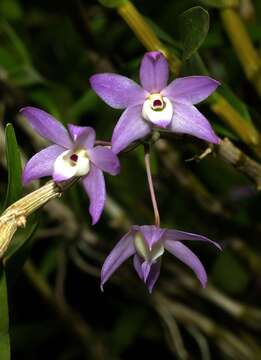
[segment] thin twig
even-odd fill
[[[144,158],[147,176],[148,183],[151,199],[153,207],[154,214],[155,218],[155,225],[158,227],[160,227],[160,216],[157,204],[156,196],[155,194],[153,182],[151,173],[150,160],[150,152],[149,145],[145,144],[144,145],[144,154],[145,152]]]

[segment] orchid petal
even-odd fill
[[[131,107],[125,110],[121,116],[113,132],[112,139],[112,148],[113,152],[117,154],[128,146],[132,142],[142,138],[149,134],[151,130],[151,128],[147,122],[141,118],[141,106],[139,105],[137,106]]]
[[[23,171],[22,180],[23,178],[23,184],[27,184],[33,180],[46,176],[51,176],[53,172],[53,168],[55,160],[60,154],[64,152],[64,148],[60,146],[56,145],[52,145],[37,153],[27,162]]]
[[[68,124],[68,127],[69,131],[74,143],[75,143],[75,147],[82,147],[88,149],[89,149],[93,148],[95,140],[96,135],[94,129],[91,127],[85,127],[77,126],[72,124]]]
[[[72,147],[72,142],[68,133],[64,126],[52,116],[46,112],[40,109],[32,107],[25,107],[20,110],[20,112],[29,122],[35,131],[39,133],[43,137],[58,145],[62,146],[68,149]]]
[[[70,161],[70,154],[73,152],[70,150],[66,150],[57,157],[54,163],[53,172],[53,180],[56,182],[64,181],[69,179],[75,176],[77,172],[78,168],[76,164],[75,164]]]
[[[162,91],[162,95],[163,95],[169,98],[173,101],[177,101],[182,103],[191,104],[196,104],[204,100],[215,91],[220,84],[221,83],[207,76],[187,76],[189,77],[178,78],[173,81]]]
[[[104,177],[102,171],[92,164],[89,174],[83,178],[82,182],[90,200],[89,211],[92,218],[92,225],[96,224],[98,221],[104,208],[106,196],[106,193]]]
[[[216,242],[215,242],[204,236],[192,233],[181,231],[173,229],[166,229],[166,230],[163,236],[165,242],[166,241],[184,241],[188,240],[197,241],[201,241],[208,242],[212,244],[218,248],[220,250],[222,250],[221,246]]]
[[[140,87],[137,83],[127,77],[116,74],[108,73],[99,74],[93,75],[90,79],[91,86],[98,96],[102,98],[103,101],[112,107],[118,109],[123,109],[133,105],[142,104],[145,100],[147,95],[146,91]]]
[[[144,260],[136,254],[133,259],[133,265],[141,280],[143,280],[148,288],[150,293],[151,293],[156,282],[160,274],[161,262],[160,260],[156,262],[150,264],[149,272],[146,276],[146,280],[143,279],[145,279],[144,274]]]
[[[98,168],[111,174],[112,175],[116,175],[119,173],[120,169],[120,164],[117,155],[111,150],[105,147],[101,146],[97,146],[88,151],[90,158],[90,159]]]
[[[141,266],[144,261],[142,257],[136,254],[135,254],[133,258],[133,264],[136,271],[141,280],[143,280],[143,274]]]
[[[157,93],[161,91],[167,84],[169,73],[168,64],[166,59],[163,54],[157,51],[152,51],[154,52],[149,52],[145,54],[142,60],[140,68],[140,81],[144,89],[145,89],[151,93]]]
[[[177,133],[183,133],[191,135],[204,140],[215,144],[219,144],[220,140],[213,130],[210,124],[206,118],[192,105],[183,104],[176,102],[174,104],[174,114],[170,126],[170,130]]]
[[[154,245],[159,241],[160,241],[165,232],[165,229],[162,229],[158,227],[151,225],[152,226],[146,225],[142,225],[144,226],[140,226],[139,228],[143,235],[149,249],[151,250]]]
[[[205,270],[201,262],[197,256],[186,246],[182,243],[178,241],[171,241],[167,240],[164,245],[167,251],[168,251],[173,255],[192,269],[198,278],[201,283],[202,287],[206,287],[207,281],[207,275]]]
[[[131,230],[124,236],[123,236],[107,257],[102,267],[101,274],[101,288],[103,291],[103,286],[105,283],[112,275],[121,265],[122,263],[135,253],[135,250],[133,242],[133,234]]]
[[[150,272],[148,276],[146,284],[150,293],[152,293],[152,291],[157,280],[160,274],[161,262],[161,260],[158,260],[152,264]]]

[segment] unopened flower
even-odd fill
[[[23,172],[23,183],[27,184],[31,181],[46,176],[52,176],[54,181],[57,182],[68,180],[74,177],[81,177],[82,184],[90,199],[89,211],[92,218],[92,224],[94,224],[99,220],[105,204],[106,192],[103,171],[115,175],[119,173],[120,167],[119,161],[116,155],[108,148],[101,146],[94,146],[95,142],[95,132],[93,128],[76,126],[71,124],[68,125],[68,130],[59,122],[49,114],[42,110],[32,107],[25,107],[20,111],[23,116],[27,118],[33,129],[43,137],[55,143],[35,154],[27,163]]]
[[[221,250],[220,245],[204,236],[172,229],[164,229],[154,226],[145,225],[141,226],[134,225],[126,235],[121,238],[121,239],[113,249],[104,262],[101,273],[101,285],[102,291],[104,284],[125,260],[134,255],[133,260],[134,267],[139,276],[144,282],[151,293],[160,273],[161,258],[165,250],[166,250],[188,266],[193,270],[203,287],[207,285],[207,274],[199,258],[185,245],[180,241],[191,240],[205,241],[214,245]]]
[[[172,132],[189,134],[212,143],[216,144],[220,141],[206,118],[193,105],[205,100],[217,87],[221,83],[207,76],[190,76],[176,79],[167,85],[169,73],[168,64],[166,58],[159,52],[155,51],[146,53],[141,63],[140,72],[140,78],[141,86],[128,78],[117,74],[107,73],[93,75],[90,79],[91,86],[98,95],[109,105],[114,108],[121,109],[126,109],[121,116],[114,130],[112,138],[112,149],[116,154],[127,147],[130,143],[146,136],[151,132],[153,126],[164,128]]]

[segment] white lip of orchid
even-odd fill
[[[155,93],[150,95],[145,101],[142,108],[142,116],[144,119],[149,121],[157,125],[163,126],[164,123],[165,127],[171,121],[173,114],[173,106],[171,102],[167,97],[163,97],[160,93]]]
[[[90,162],[88,154],[86,150],[81,148],[79,149],[67,150],[60,154],[55,161],[54,166],[54,171],[58,173],[61,172],[66,174],[70,177],[75,176],[83,176],[88,174],[90,170]]]
[[[134,236],[134,245],[137,252],[139,256],[140,256],[146,261],[152,261],[152,262],[156,261],[159,257],[163,255],[164,251],[164,247],[162,243],[162,242],[159,241],[153,245],[150,249],[145,240],[143,236],[140,232],[137,232]]]

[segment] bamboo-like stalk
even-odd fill
[[[55,183],[54,181],[50,181],[38,189],[28,194],[9,206],[3,213],[0,217],[0,259],[3,257],[11,241],[14,234],[19,227],[25,227],[28,216],[40,208],[48,202],[53,199],[61,196],[64,191],[79,179],[77,178],[59,183]]]
[[[118,7],[118,12],[125,21],[133,31],[144,46],[146,48],[150,51],[156,50],[161,51],[168,60],[170,65],[170,68],[173,73],[177,75],[180,69],[181,63],[180,59],[168,50],[168,49],[158,38],[154,32],[136,8],[130,1],[126,1],[124,4]]]
[[[247,77],[252,83],[260,97],[261,95],[261,59],[258,53],[255,48],[242,20],[241,19],[235,8],[227,8],[221,9],[220,13],[223,25],[231,42],[239,60],[244,71]]]

